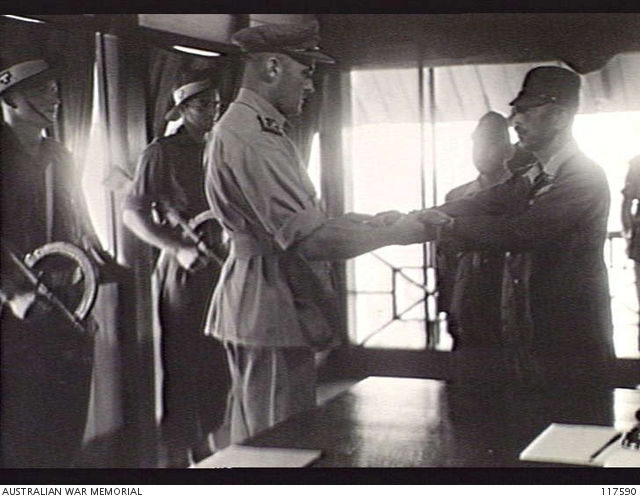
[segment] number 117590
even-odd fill
[[[606,496],[616,496],[614,495],[623,496],[636,496],[636,487],[602,487],[602,494]]]

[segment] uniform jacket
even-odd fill
[[[330,264],[323,262],[307,262],[295,250],[295,245],[321,227],[326,218],[296,147],[283,130],[285,117],[258,94],[244,88],[215,127],[205,153],[206,172],[205,185],[209,204],[231,238],[231,250],[213,297],[205,331],[222,340],[253,347],[307,347],[322,348],[334,342],[336,330],[326,324],[336,312],[335,308],[327,313],[325,297],[332,295],[333,285]]]
[[[500,293],[502,282],[502,270],[504,254],[500,252],[488,251],[450,252],[443,248],[439,248],[439,257],[438,266],[440,297],[444,291],[444,305],[450,313],[450,322],[458,342],[467,343],[474,341],[483,344],[494,343],[500,331]],[[511,175],[506,169],[499,180],[488,185],[479,177],[473,181],[457,187],[446,194],[445,203],[476,194],[481,191],[507,179]],[[462,336],[464,332],[468,333],[463,341]]]
[[[562,158],[554,168],[554,175],[534,186],[526,176],[521,175],[473,197],[443,205],[441,209],[456,218],[453,227],[443,230],[443,236],[462,249],[489,249],[507,252],[529,253],[530,263],[528,280],[534,335],[534,348],[541,353],[561,356],[570,354],[602,356],[611,354],[611,315],[607,271],[603,257],[603,248],[606,237],[610,198],[606,177],[602,169],[570,143],[563,151]]]

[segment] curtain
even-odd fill
[[[145,58],[143,49],[133,44],[125,44],[116,36],[96,33],[95,53],[97,85],[92,155],[87,164],[100,169],[99,176],[106,193],[105,209],[108,215],[109,245],[120,263],[129,267],[130,271],[120,277],[117,283],[101,285],[95,314],[100,326],[100,332],[96,340],[94,364],[94,374],[82,465],[88,467],[128,467],[151,466],[155,465],[154,448],[153,392],[150,315],[146,313],[148,302],[137,300],[137,296],[145,296],[144,288],[150,274],[149,258],[144,247],[137,245],[134,237],[123,228],[119,206],[135,167],[136,160],[146,143],[144,116],[145,104],[143,88]],[[126,52],[121,49],[124,44],[127,48]]]
[[[71,31],[52,30],[45,43],[46,47],[57,47],[56,52],[73,55],[65,57],[64,64],[65,70],[61,77],[60,85],[62,102],[59,137],[68,149],[72,151],[78,165],[83,166],[87,150],[92,115],[93,103],[92,95],[93,89],[93,73],[95,58],[95,46],[92,33]]]
[[[438,122],[465,121],[474,121],[491,109],[508,116],[510,109],[509,103],[517,94],[527,71],[541,65],[567,66],[558,59],[531,63],[463,65],[435,67],[435,94],[437,103],[436,118]],[[418,97],[413,88],[415,68],[392,68],[394,69],[359,70],[351,74],[357,91],[353,95],[356,121],[354,125],[377,123],[407,123],[415,120],[415,110],[418,105]],[[582,76],[582,84],[580,113],[610,112],[636,110],[640,109],[640,88],[632,83],[640,79],[640,53],[623,53],[615,56],[601,69]],[[365,84],[359,86],[361,79]]]

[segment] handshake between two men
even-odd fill
[[[446,214],[434,208],[415,210],[406,214],[395,210],[382,212],[375,215],[370,215],[354,213],[350,213],[345,216],[354,222],[373,227],[386,227],[390,229],[396,229],[398,240],[394,243],[404,245],[424,242],[433,240],[437,238],[438,228],[453,223],[453,218]]]
[[[422,210],[417,210],[406,214],[396,211],[388,211],[372,215],[353,213],[349,213],[339,217],[327,219],[323,224],[321,228],[301,242],[297,247],[299,252],[311,260],[339,260],[352,258],[385,246],[396,245],[407,245],[436,240],[440,227],[452,223],[454,219],[434,208]]]

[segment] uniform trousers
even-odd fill
[[[237,443],[295,414],[314,408],[315,404],[316,369],[313,350],[306,348],[273,348],[244,346],[226,342],[225,346],[232,380],[231,443]]]
[[[59,468],[75,466],[80,454],[90,395],[93,351],[93,340],[87,335],[83,335],[70,328],[63,319],[52,312],[49,317],[29,322],[16,320],[4,310],[1,323],[2,355],[1,364],[2,386],[0,402],[0,426],[2,453],[1,468]]]

